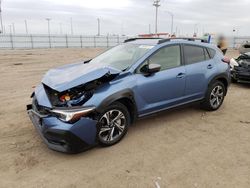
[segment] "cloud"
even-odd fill
[[[151,27],[151,31],[154,32],[155,8],[152,6],[153,0],[90,0],[41,0],[37,1],[31,0],[3,0],[3,13],[4,25],[7,27],[15,22],[16,32],[25,33],[24,20],[28,21],[29,30],[35,33],[47,33],[47,27],[45,18],[51,18],[51,29],[53,33],[59,33],[60,29],[59,25],[62,24],[63,29],[63,33],[70,33],[70,18],[73,18],[74,31],[78,34],[96,34],[97,26],[97,18],[101,18],[101,28],[102,34],[112,33],[133,35],[140,33],[148,33],[150,23]],[[159,10],[159,27],[158,31],[163,32],[170,32],[171,28],[171,16],[165,11],[171,11],[174,15],[174,30],[183,35],[192,35],[194,31],[202,32],[213,32],[211,33],[221,32],[231,35],[233,28],[237,28],[239,35],[249,35],[250,26],[248,23],[250,16],[248,9],[250,2],[247,0],[183,0],[162,0]]]

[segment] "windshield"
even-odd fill
[[[104,64],[102,65],[106,67],[109,66],[115,68],[119,70],[124,70],[131,66],[133,64],[140,58],[145,54],[152,48],[155,46],[148,45],[128,44],[129,43],[125,44],[119,45],[107,51],[90,61],[91,64],[99,64],[97,65]]]

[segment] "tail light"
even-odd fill
[[[229,64],[230,64],[230,59],[226,57],[225,56],[222,60],[222,62]]]

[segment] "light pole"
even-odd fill
[[[195,33],[197,37],[198,36],[199,28],[198,27],[199,23],[196,23],[194,26],[194,35]]]
[[[14,36],[16,32],[15,29],[15,23],[12,23],[13,32]]]
[[[46,18],[46,19],[48,23],[48,31],[49,45],[50,49],[51,47],[51,43],[50,30],[50,23],[51,19],[50,18]]]
[[[2,18],[2,0],[0,0],[0,21],[1,27],[0,34],[3,33],[4,30]]]
[[[156,9],[155,20],[155,34],[157,34],[158,30],[157,32],[158,28],[158,9],[160,6],[159,2],[160,4],[160,0],[155,0],[153,4],[153,7],[154,5]]]
[[[63,34],[62,27],[62,23],[59,24],[60,28],[60,34],[62,35]]]
[[[98,34],[96,35],[100,36],[100,18],[97,18],[98,28]]]
[[[174,14],[172,12],[168,11],[166,11],[171,17],[171,35],[173,35],[173,30],[174,18]]]
[[[46,18],[46,19],[48,23],[48,34],[50,37],[50,23],[51,19],[50,18]]]
[[[13,26],[9,25],[9,30],[11,36],[12,34],[12,27]]]
[[[26,34],[28,34],[28,27],[26,19],[25,22],[24,20],[25,24]]]
[[[73,21],[71,16],[70,20],[71,28],[71,35],[73,35]]]

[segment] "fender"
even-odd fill
[[[109,96],[104,100],[102,102],[96,109],[97,112],[101,113],[105,107],[109,106],[111,104],[116,101],[124,99],[128,99],[131,103],[133,109],[128,109],[130,114],[131,114],[132,122],[137,118],[137,107],[136,103],[134,99],[134,94],[132,90],[130,89],[124,89]],[[128,105],[127,107],[129,107]]]
[[[108,106],[114,102],[121,99],[130,99],[133,104],[136,108],[136,104],[134,98],[134,94],[132,90],[130,89],[124,89],[109,96],[104,100],[102,102],[96,109],[98,112],[101,112],[103,108],[107,107]]]

